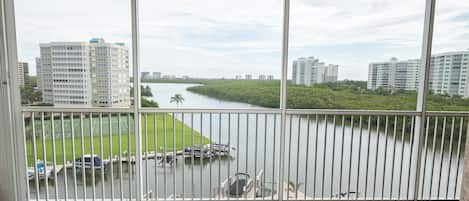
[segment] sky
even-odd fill
[[[236,75],[252,74],[255,78],[260,74],[273,75],[279,79],[281,71],[282,35],[283,29],[283,0],[140,0],[140,26],[141,70],[181,76],[212,78],[232,78]],[[424,8],[425,0],[291,0],[289,39],[289,67],[293,60],[302,57],[314,56],[327,64],[339,64],[339,79],[366,80],[368,75],[368,63],[389,60],[392,56],[403,60],[420,58],[423,32]],[[95,37],[103,38],[109,42],[122,42],[131,47],[131,39],[130,0],[15,0],[18,49],[19,60],[29,62],[32,67],[31,72],[35,73],[34,57],[39,56],[39,43],[55,41],[86,41]],[[465,50],[469,49],[469,1],[455,0],[437,0],[433,47],[433,53]]]

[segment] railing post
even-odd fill
[[[17,51],[14,8],[14,4],[13,0],[0,0],[0,104],[0,127],[3,131],[0,131],[0,164],[0,181],[3,183],[0,186],[0,196],[1,200],[26,200],[29,198],[27,194],[26,170],[25,155],[22,127],[23,121],[20,109],[21,105],[19,89],[19,85],[17,81]]]
[[[133,109],[134,117],[134,128],[136,148],[135,153],[136,157],[136,197],[137,201],[141,201],[143,196],[142,163],[142,135],[141,120],[140,109],[141,104],[140,76],[140,71],[139,67],[140,61],[139,48],[139,27],[138,0],[131,0],[131,7],[132,41],[132,58],[133,80],[133,85],[134,91],[133,95],[134,101],[134,111]]]
[[[422,145],[424,140],[426,119],[426,100],[428,92],[428,84],[429,74],[431,62],[432,38],[433,34],[434,14],[435,10],[435,0],[426,0],[424,24],[423,37],[419,80],[417,100],[416,110],[420,114],[416,116],[415,125],[415,133],[414,137],[413,142],[417,143],[416,146],[416,150],[412,157],[416,162],[414,186],[413,193],[414,191],[413,198],[414,200],[418,200],[419,195],[421,170],[421,155],[423,147]]]
[[[284,178],[285,154],[285,147],[286,125],[286,121],[287,99],[287,86],[288,64],[288,55],[289,33],[289,18],[290,0],[284,0],[283,15],[283,25],[282,48],[282,63],[281,80],[280,103],[281,114],[280,131],[280,143],[279,174],[279,179],[278,200],[283,200]]]
[[[466,140],[464,148],[464,163],[463,168],[464,166],[463,172],[463,176],[461,185],[460,200],[463,201],[469,201],[469,148],[468,150],[469,144],[469,118],[468,121],[466,125]]]

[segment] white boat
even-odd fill
[[[91,156],[92,155],[85,155],[81,157],[76,159],[75,158],[74,164],[77,169],[83,169],[81,168],[88,169],[93,169],[97,170],[104,169],[105,167],[104,161],[102,159],[95,155]],[[83,161],[84,159],[84,163]]]
[[[36,170],[38,175],[38,179],[43,179],[50,176],[50,174],[51,170],[49,168],[47,172],[46,171],[46,167],[43,161],[38,161],[36,164]],[[35,179],[35,168],[33,167],[29,167],[27,171],[28,179],[30,181]]]
[[[228,197],[235,198],[248,197],[246,198],[262,197],[260,193],[263,187],[261,180],[263,174],[263,170],[260,170],[258,174],[255,178],[251,178],[250,174],[239,172],[232,176],[231,176],[221,183],[219,190],[220,197],[224,197],[224,198]],[[256,184],[256,190],[253,189]]]
[[[184,157],[188,158],[192,158],[192,157],[196,158],[200,158],[207,159],[212,157],[213,155],[213,153],[207,147],[203,146],[192,146],[184,149]]]
[[[217,156],[230,156],[232,150],[236,150],[237,149],[226,144],[208,144],[204,146],[214,155]]]

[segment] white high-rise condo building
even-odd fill
[[[153,72],[152,75],[152,79],[160,79],[161,77],[161,72]]]
[[[266,80],[267,79],[266,75],[262,75],[262,74],[258,76],[258,80]]]
[[[435,93],[439,94],[458,95],[465,97],[469,97],[469,82],[466,81],[469,75],[468,69],[469,67],[469,50],[465,51],[449,52],[432,55],[430,64],[429,89]],[[398,61],[394,58],[387,62],[370,63],[369,67],[367,88],[373,90],[380,88],[391,90],[401,89],[408,90],[416,90],[418,85],[420,66],[420,60],[416,59],[403,61]]]
[[[380,88],[386,89],[399,90],[415,90],[418,84],[418,72],[420,61],[418,60],[410,60],[400,61],[396,58],[392,58],[387,62],[377,62],[369,64],[367,88],[372,90]]]
[[[90,39],[91,61],[91,68],[93,85],[92,104],[98,106],[103,106],[107,107],[114,106],[128,106],[130,102],[129,56],[128,48],[122,43],[107,43],[102,39]]]
[[[53,42],[40,44],[40,58],[36,58],[36,62],[38,77],[38,87],[42,90],[44,102],[56,105],[71,106],[69,105],[100,106],[106,107],[117,106],[127,106],[130,104],[129,81],[129,67],[128,48],[121,43],[107,43],[102,39],[93,39],[88,42]]]
[[[150,74],[151,76],[150,72],[141,72],[141,79],[146,79],[150,78]]]
[[[29,72],[29,67],[27,62],[20,62],[19,60],[18,64],[18,68],[17,75],[18,84],[22,87],[28,82]]]
[[[333,65],[331,64],[327,65],[324,63],[313,57],[302,57],[293,61],[292,78],[293,83],[298,85],[302,85],[311,86],[315,84],[327,82],[333,82],[337,81],[338,77],[338,65]]]

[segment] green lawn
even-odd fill
[[[175,130],[173,130],[173,125],[172,116],[166,113],[166,135],[165,135],[163,123],[163,114],[157,116],[156,134],[157,146],[154,143],[155,138],[154,115],[148,115],[147,122],[147,129],[148,137],[145,141],[145,122],[142,123],[142,151],[145,151],[145,145],[148,144],[148,151],[154,151],[157,147],[159,152],[163,152],[164,142],[165,140],[167,151],[173,150],[173,132],[175,132],[175,137],[176,149],[180,150],[185,147],[191,146],[193,135],[194,144],[199,144],[201,140],[203,145],[211,142],[205,137],[201,137],[200,133],[196,131],[192,131],[190,127],[182,124],[179,120],[175,120]],[[63,159],[64,153],[62,145],[63,139],[65,144],[65,156],[67,161],[73,160],[72,149],[73,144],[75,148],[75,158],[79,157],[83,154],[79,118],[75,116],[74,121],[74,138],[71,137],[71,126],[69,117],[64,120],[64,132],[66,137],[62,139],[61,122],[56,118],[54,121],[55,141],[53,141],[52,136],[51,121],[46,119],[44,123],[46,155],[46,161],[53,162],[53,157],[52,150],[55,143],[56,163],[63,164]],[[119,145],[121,145],[122,155],[127,155],[129,146],[128,140],[130,135],[130,151],[132,155],[135,151],[135,136],[133,132],[128,135],[127,116],[121,116],[121,135],[118,134],[117,123],[117,116],[111,118],[113,127],[112,130],[112,135],[109,135],[109,122],[107,116],[103,120],[103,134],[102,139],[103,157],[106,158],[111,154],[110,145],[112,145],[112,155],[115,156],[119,155]],[[100,149],[99,120],[96,116],[92,118],[93,132],[93,138],[89,128],[90,119],[87,117],[83,119],[83,138],[84,154],[91,154],[91,139],[93,143],[94,154],[100,156]],[[38,160],[43,160],[43,141],[40,124],[40,120],[36,119],[35,123],[36,131],[36,148]],[[27,153],[28,165],[32,166],[34,162],[32,137],[28,137],[26,144],[27,148]],[[28,136],[32,136],[30,124],[27,129]],[[132,116],[130,118],[131,124],[133,121]],[[184,134],[181,132],[184,125]],[[182,142],[184,138],[184,146]],[[133,128],[133,123],[130,127]]]

